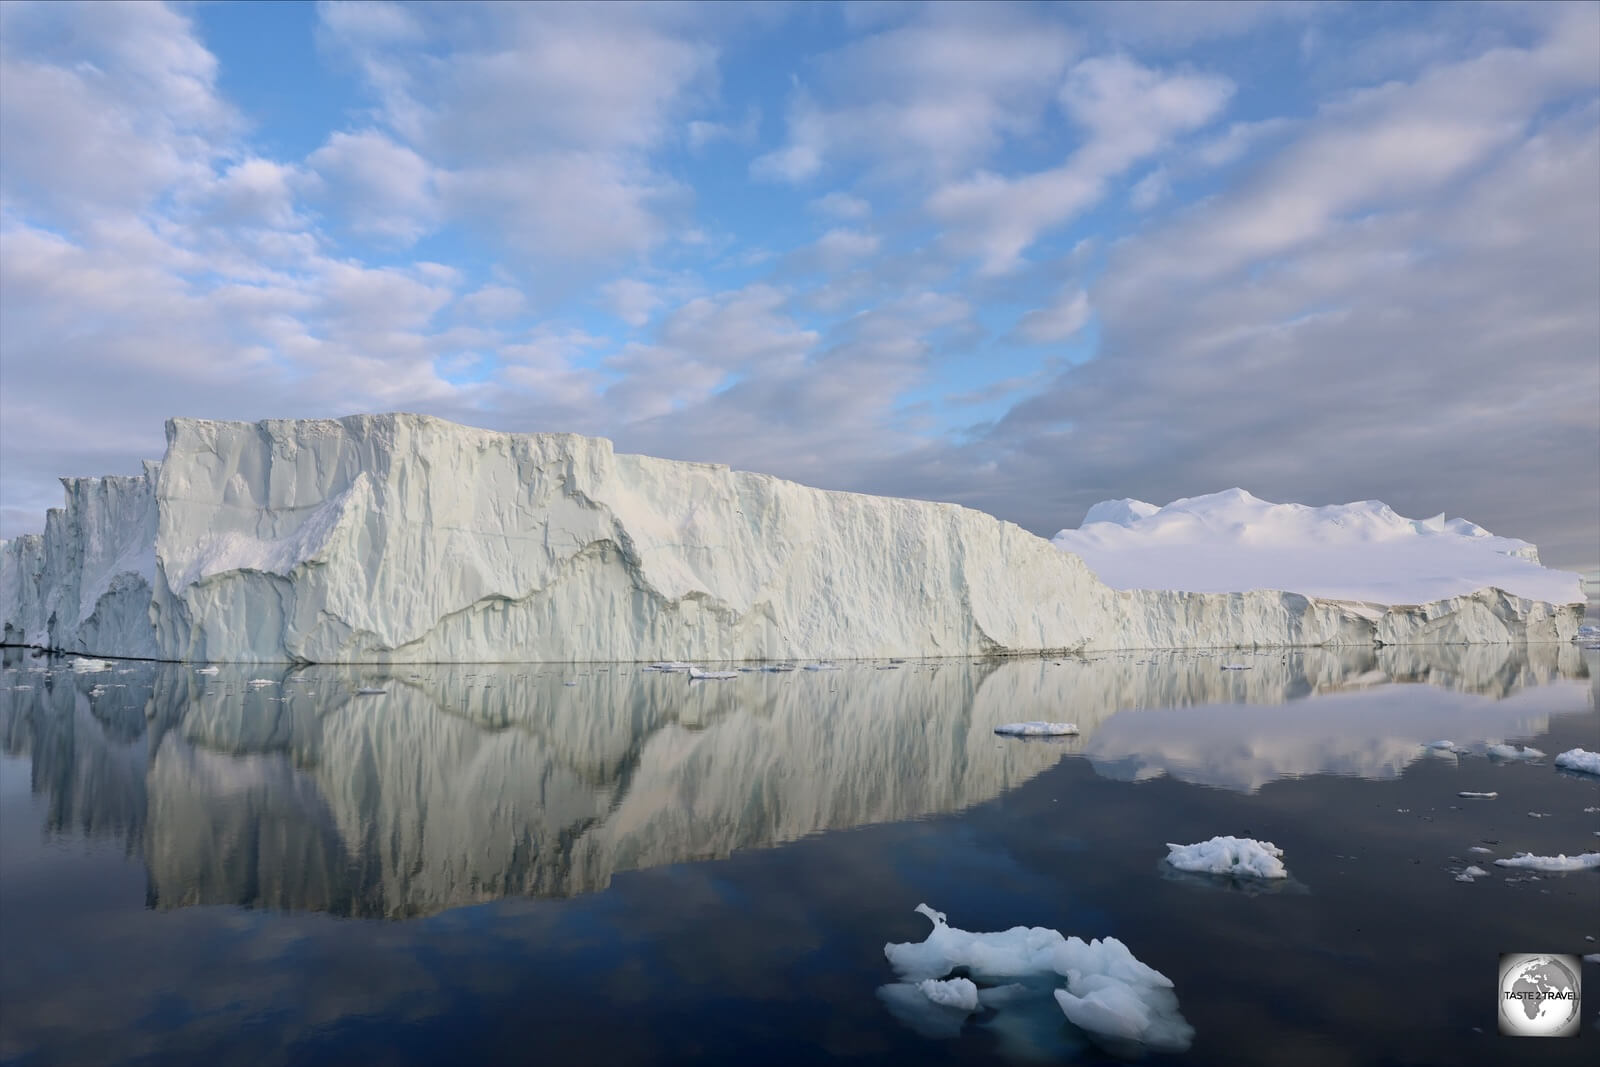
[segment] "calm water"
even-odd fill
[[[195,669],[119,662],[112,673],[75,675],[60,662],[8,655],[0,696],[0,1061],[22,1064],[808,1063],[1099,1062],[1111,1059],[1058,1013],[976,1015],[951,1038],[926,1038],[886,1009],[884,942],[923,939],[922,901],[970,931],[1038,924],[1085,938],[1112,935],[1171,978],[1196,1040],[1189,1052],[1148,1060],[1208,1064],[1594,1063],[1600,971],[1591,965],[1583,1038],[1516,1041],[1495,1033],[1495,964],[1500,951],[1600,952],[1600,871],[1520,880],[1467,849],[1577,853],[1599,847],[1600,782],[1537,765],[1425,757],[1419,743],[1440,738],[1600,748],[1593,651],[1539,647],[1249,655],[1119,655],[1091,660],[856,664],[837,672],[745,673],[730,682],[693,682],[632,667]],[[1230,833],[1272,840],[1285,850],[1291,883],[1261,893],[1165,871],[1163,845]],[[1076,720],[1083,734],[1064,742],[1001,741],[992,726],[1032,718]],[[1453,875],[1474,860],[1494,873],[1467,885]],[[1498,791],[1496,800],[1460,800],[1459,790]]]

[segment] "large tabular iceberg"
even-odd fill
[[[1504,587],[1457,589],[1429,603],[1332,599],[1269,589],[1219,593],[1111,588],[1078,557],[1007,522],[955,505],[821,491],[755,473],[615,453],[609,441],[566,434],[511,434],[474,429],[419,415],[393,415],[253,423],[171,419],[166,457],[137,476],[66,480],[67,507],[51,511],[43,534],[18,537],[0,550],[0,617],[6,642],[91,654],[199,661],[428,661],[721,660],[993,654],[1104,649],[1568,640],[1576,630],[1582,597]]]

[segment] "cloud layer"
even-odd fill
[[[514,430],[570,430],[612,436],[622,448],[759,469],[829,487],[958,500],[1051,534],[1105,496],[1166,500],[1241,484],[1262,497],[1316,503],[1380,497],[1405,514],[1451,513],[1542,545],[1548,563],[1600,567],[1600,7],[1350,9],[1295,5],[1168,5],[1158,25],[1125,5],[808,8],[334,4],[282,11],[283,32],[304,42],[319,110],[287,119],[250,111],[241,47],[221,9],[13,3],[0,8],[0,534],[36,529],[59,496],[55,475],[129,471],[160,452],[163,417],[254,418],[408,409]]]

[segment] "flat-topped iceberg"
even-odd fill
[[[1550,873],[1557,873],[1595,869],[1600,869],[1600,852],[1579,854],[1570,857],[1564,854],[1553,856],[1542,856],[1529,853],[1519,853],[1508,859],[1498,859],[1494,861],[1497,866],[1533,870]]]
[[[192,661],[381,662],[817,660],[1158,648],[1490,642],[1570,639],[1582,613],[1581,594],[1489,582],[1428,602],[1318,598],[1310,587],[1221,592],[1112,588],[1078,557],[1005,521],[956,505],[823,491],[725,467],[617,454],[607,440],[564,434],[514,434],[478,430],[423,416],[396,414],[246,423],[170,419],[166,456],[136,477],[66,479],[67,506],[50,512],[44,534],[19,537],[0,548],[0,613],[4,642],[90,654]]]

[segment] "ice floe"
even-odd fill
[[[994,727],[994,733],[1002,735],[1028,737],[1055,736],[1070,736],[1079,734],[1078,726],[1072,723],[1040,721],[1028,721],[1004,724]]]
[[[974,933],[947,926],[946,916],[921,903],[915,910],[931,920],[934,929],[922,943],[886,943],[884,953],[902,982],[881,988],[878,994],[898,1017],[926,1033],[941,1016],[925,1013],[909,1018],[906,1002],[911,991],[918,991],[930,1008],[960,1014],[967,1004],[992,1008],[999,1014],[1025,1010],[1045,992],[1036,979],[1065,979],[1066,987],[1049,989],[1061,1011],[1076,1027],[1102,1042],[1176,1052],[1189,1048],[1194,1030],[1182,1017],[1170,979],[1137,959],[1120,940],[1110,937],[1086,942],[1043,927],[1017,927],[993,933]],[[966,987],[945,976],[964,968],[972,987],[969,1000]]]
[[[1455,876],[1455,880],[1459,882],[1473,882],[1478,878],[1487,877],[1489,872],[1484,869],[1474,865],[1466,868],[1461,871]]]
[[[1579,854],[1571,857],[1561,854],[1554,856],[1541,856],[1524,852],[1507,859],[1498,859],[1493,862],[1499,866],[1548,872],[1563,872],[1593,869],[1600,869],[1600,852]]]
[[[738,677],[738,671],[713,671],[690,667],[687,672],[689,680],[725,680]]]
[[[1459,791],[1457,795],[1462,798],[1481,799],[1496,799],[1499,795],[1497,791],[1480,792],[1470,791]]]
[[[1580,772],[1592,775],[1600,775],[1600,752],[1590,752],[1580,747],[1565,751],[1556,756],[1554,762],[1557,767],[1568,770]]]
[[[104,659],[84,658],[75,658],[70,661],[70,666],[75,673],[93,673],[106,672],[112,670],[112,664]]]
[[[1546,753],[1530,746],[1519,746],[1508,744],[1494,744],[1487,747],[1486,754],[1492,759],[1510,761],[1520,761],[1545,758]]]
[[[1223,875],[1240,878],[1280,879],[1289,877],[1281,858],[1284,852],[1270,842],[1230,836],[1218,836],[1206,841],[1187,845],[1168,843],[1167,863],[1179,870],[1191,873]]]

